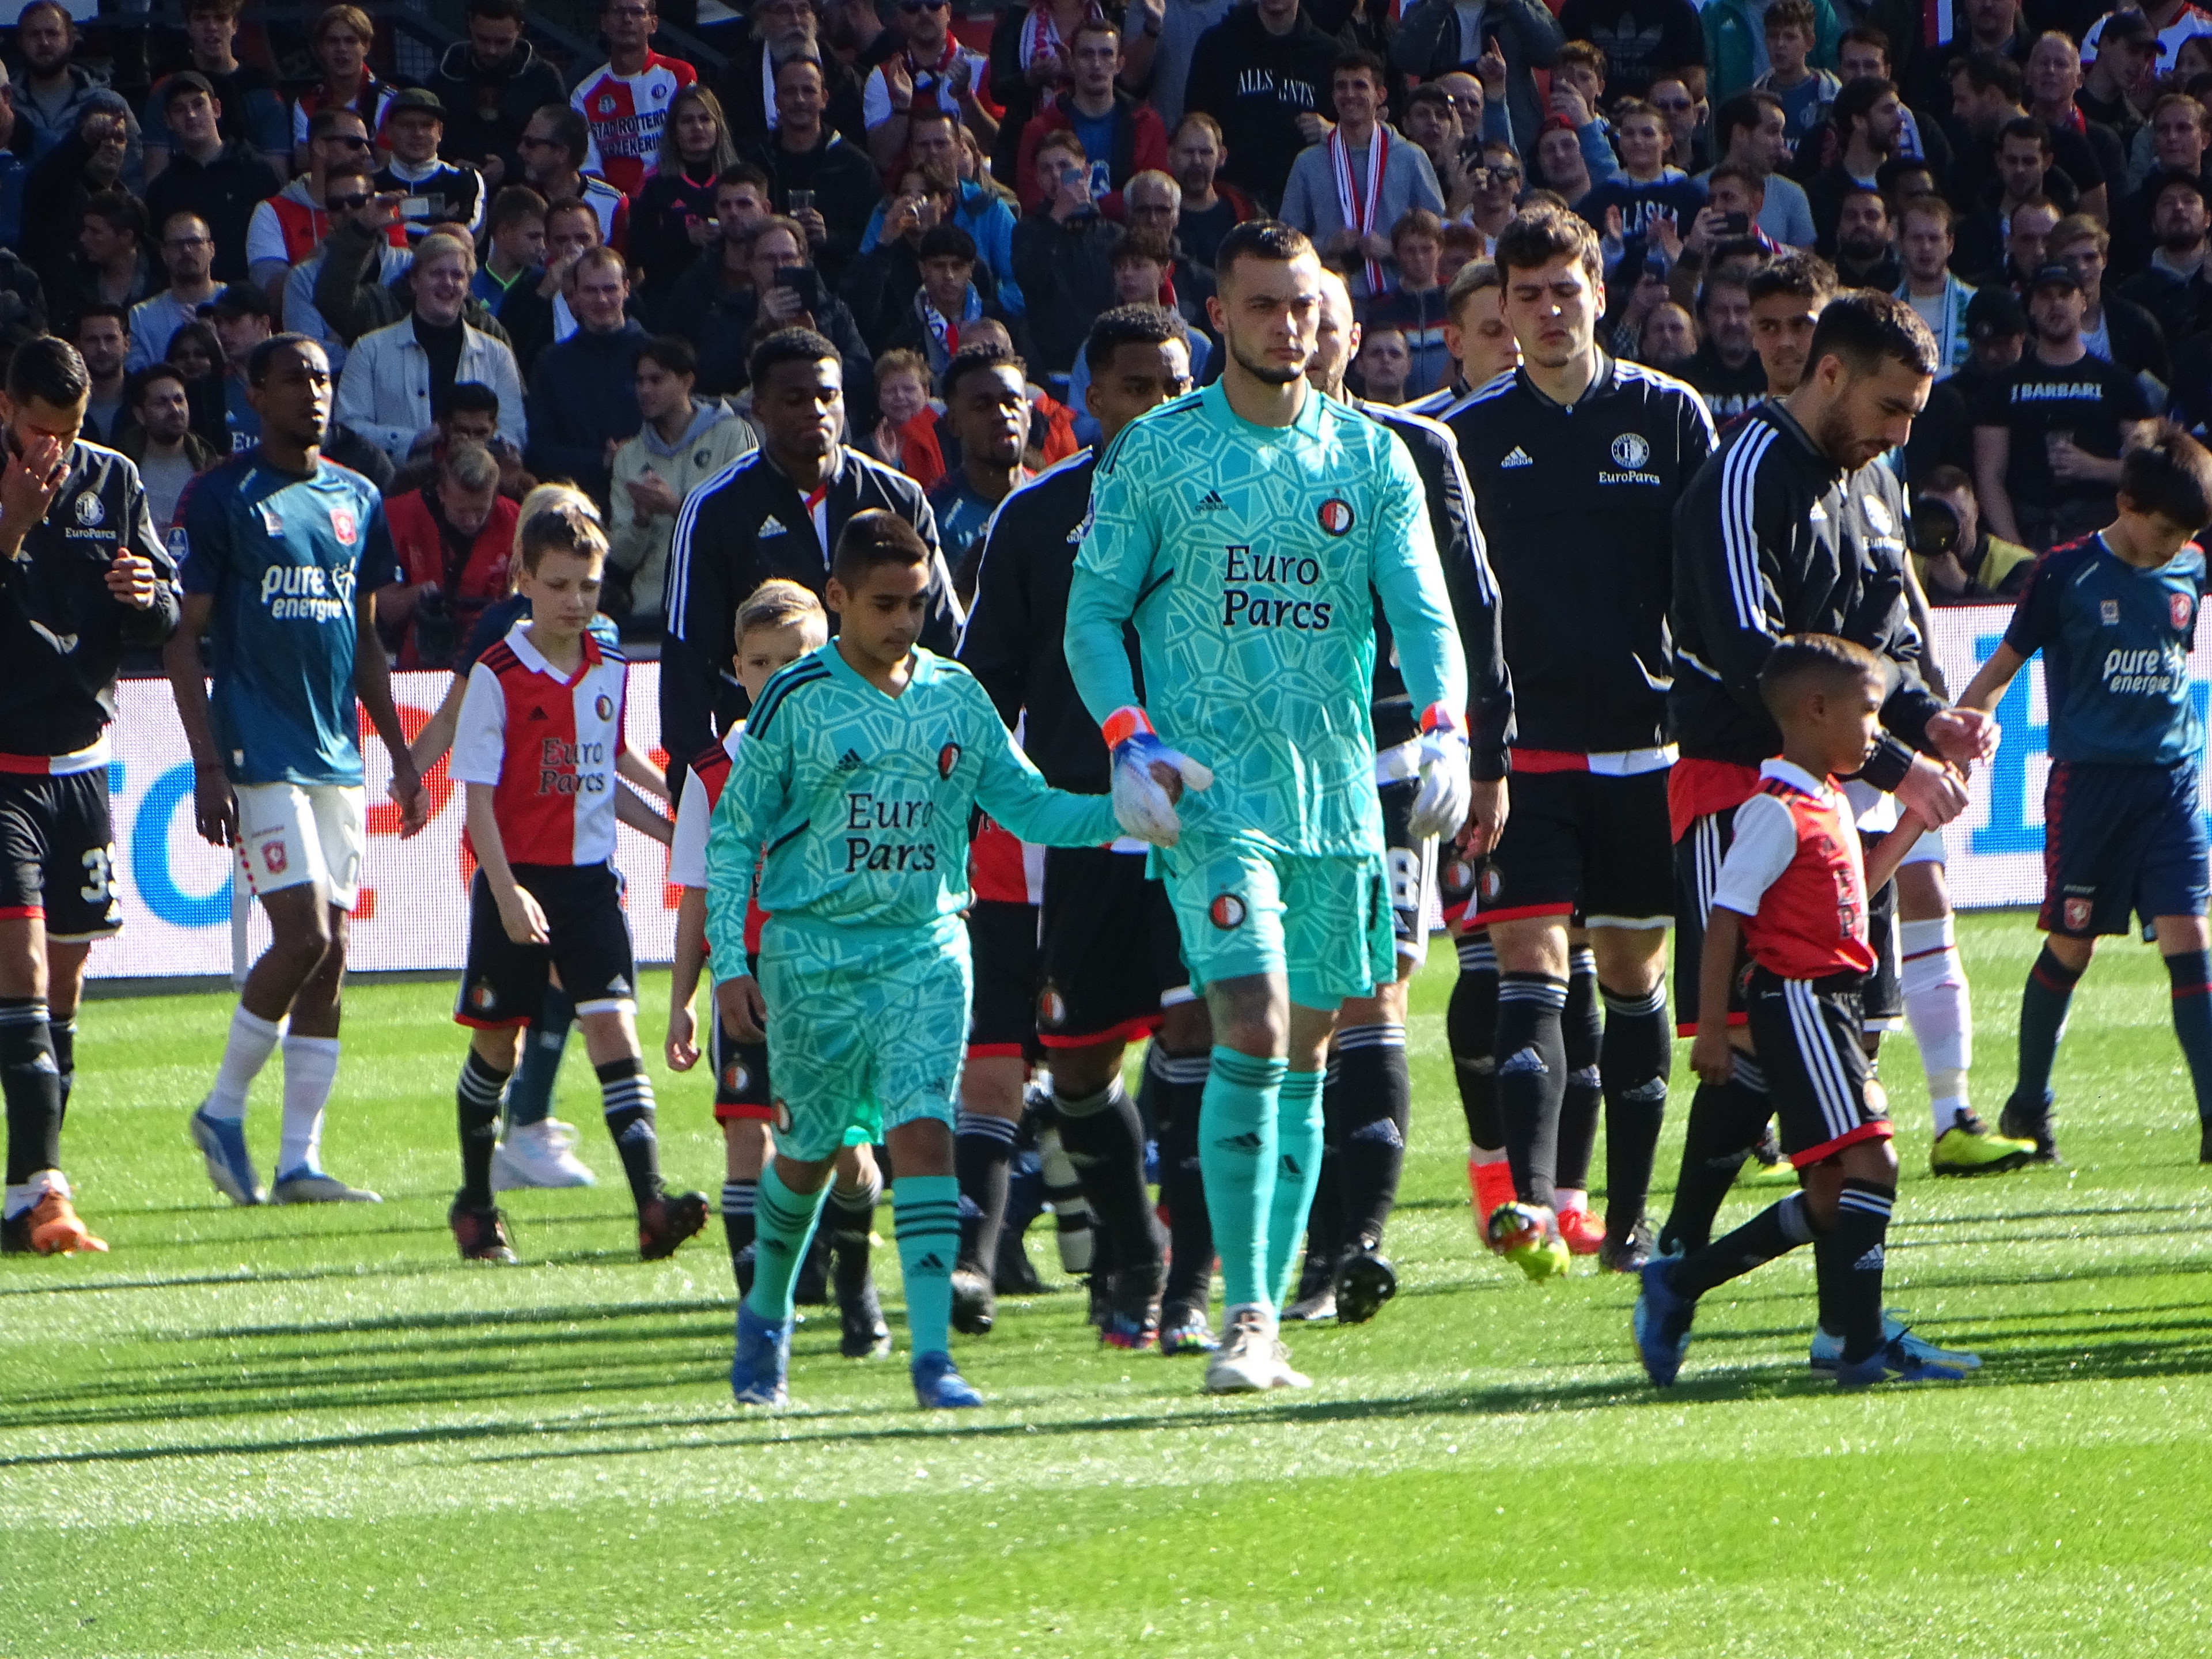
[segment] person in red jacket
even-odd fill
[[[484,607],[506,595],[519,507],[500,493],[500,464],[483,445],[458,441],[448,446],[434,483],[386,499],[385,514],[392,540],[399,580],[376,596],[379,622],[400,630],[396,665],[408,669],[450,668]]]
[[[1113,24],[1099,17],[1078,25],[1069,46],[1073,76],[1069,88],[1053,96],[1024,126],[1020,141],[1015,187],[1024,210],[1036,211],[1052,192],[1036,176],[1037,148],[1048,132],[1073,131],[1081,139],[1092,171],[1091,196],[1109,218],[1121,217],[1121,189],[1138,173],[1168,168],[1167,133],[1157,112],[1116,88],[1123,62],[1121,36]]]

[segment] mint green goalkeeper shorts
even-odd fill
[[[1254,837],[1235,836],[1154,850],[1153,856],[1175,911],[1193,988],[1249,975],[1280,974],[1287,978],[1291,1002],[1304,1007],[1331,1011],[1347,998],[1368,996],[1396,976],[1396,949],[1386,865],[1382,854],[1311,855],[1287,854]]]
[[[779,1154],[802,1163],[824,1162],[845,1145],[873,1143],[902,1124],[929,1117],[953,1127],[969,1015],[972,975],[966,930],[955,919],[948,927],[890,933],[859,929],[842,934],[798,929],[770,917],[763,929],[757,972],[766,1006],[774,1143]]]

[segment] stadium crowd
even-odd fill
[[[0,95],[0,353],[9,356],[10,488],[0,539],[51,531],[24,421],[83,401],[82,435],[136,465],[100,463],[73,511],[86,535],[142,482],[155,541],[118,550],[117,641],[166,649],[208,839],[235,844],[276,941],[246,981],[215,1086],[191,1120],[210,1177],[234,1202],[368,1200],[317,1161],[359,837],[304,790],[358,790],[359,700],[418,825],[421,781],[449,750],[479,864],[458,1096],[465,1180],[451,1221],[463,1255],[514,1259],[494,1193],[585,1182],[549,1069],[580,1028],[638,1209],[641,1250],[665,1255],[705,1224],[703,1196],[665,1188],[608,864],[617,817],[669,842],[685,893],[665,1054],[713,1059],[729,1140],[722,1212],[739,1288],[741,1400],[782,1398],[782,1349],[811,1238],[847,1352],[883,1352],[867,1221],[896,1164],[910,1307],[927,1283],[926,1405],[976,1403],[942,1350],[989,1329],[996,1287],[1023,1281],[1013,1193],[1029,1146],[1105,1340],[1219,1349],[1208,1386],[1302,1386],[1277,1335],[1280,1317],[1369,1318],[1396,1288],[1381,1244],[1405,1152],[1405,988],[1432,921],[1460,926],[1451,1042],[1472,1143],[1469,1185],[1489,1243],[1534,1278],[1591,1255],[1646,1279],[1645,1363],[1671,1382],[1697,1294],[1794,1245],[1877,1266],[1873,1285],[1824,1279],[1814,1364],[1859,1381],[1962,1374],[1971,1359],[1882,1322],[1878,1270],[1897,1165],[1868,1055],[1909,1016],[1928,1071],[1937,1174],[1998,1173],[2056,1155],[2025,1039],[2020,1084],[1994,1133],[1966,1103],[1969,1018],[1939,832],[1996,738],[2001,682],[1955,705],[1927,658],[1928,603],[2027,596],[2020,661],[2063,631],[2040,557],[2098,535],[2121,571],[2103,625],[2126,610],[2160,641],[2106,691],[2160,697],[2155,759],[2194,765],[2167,648],[2194,629],[2212,418],[2212,14],[1963,0],[1042,0],[956,21],[948,0],[709,0],[665,30],[653,0],[603,0],[604,57],[552,63],[517,0],[467,0],[467,33],[422,70],[341,3],[306,37],[314,74],[283,82],[241,55],[241,0],[190,0],[129,97],[78,61],[79,28],[57,0],[32,0]],[[1129,809],[1124,774],[1193,767],[1113,673],[1124,628],[1160,646],[1139,580],[1205,514],[1243,512],[1236,461],[1261,427],[1294,428],[1336,493],[1229,548],[1230,611],[1218,623],[1325,631],[1333,601],[1262,595],[1277,564],[1373,617],[1370,731],[1322,700],[1288,793],[1389,849],[1389,900],[1290,896],[1395,927],[1278,939],[1265,971],[1200,961],[1194,892],[1155,879],[1112,835],[1175,845],[1166,797]],[[986,823],[975,846],[973,1005],[822,944],[813,981],[761,946],[759,904],[785,921],[866,927],[865,880],[811,890],[796,739],[771,714],[882,730],[830,661],[890,693],[963,825],[979,801],[1043,848]],[[765,1092],[763,1028],[791,988],[866,978],[848,1024],[968,1017],[956,1122],[791,1123]],[[2160,913],[2200,1096],[2212,1095],[2201,823]],[[1671,1062],[1668,933],[1685,1034],[1704,1018],[1688,1151],[1665,1233],[1643,1214]],[[1790,884],[1742,871],[1810,824],[1853,947],[1771,971],[1764,948],[1832,916]],[[1743,1046],[1725,975],[1700,986],[1698,945],[1740,898],[1771,1003]],[[2037,1020],[2045,1077],[2087,939],[2115,929],[2066,899]],[[337,623],[356,568],[374,585],[359,657],[350,635],[297,665],[258,653],[276,617]],[[514,802],[507,720],[564,721],[563,797]],[[241,1127],[254,1075],[283,1045],[287,1129],[273,1188],[255,1175]],[[1712,1218],[1746,1158],[1807,1170],[1748,1244]],[[665,778],[623,740],[623,653],[657,653]],[[410,739],[382,667],[456,670],[447,706]],[[1197,1148],[1198,1107],[1253,1113],[1254,1174]],[[60,994],[0,990],[68,1088]],[[1268,370],[1228,298],[1297,314],[1296,362]],[[848,873],[906,876],[952,844],[847,840]],[[303,749],[238,712],[310,687]],[[250,453],[314,494],[311,523],[267,495]],[[35,811],[90,833],[90,797],[56,782]],[[1120,1082],[1126,1042],[1154,1036],[1141,1110]],[[1232,1296],[1218,1346],[1205,1312],[1216,1246]],[[58,726],[41,757],[52,779],[90,773]],[[1590,1213],[1587,1176],[1601,1112],[1609,1211]],[[711,963],[716,1036],[694,1044],[693,992]],[[1248,912],[1225,890],[1199,912],[1234,934]],[[82,945],[111,930],[49,934],[82,981]]]

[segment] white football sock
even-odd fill
[[[210,1118],[240,1121],[246,1115],[249,1090],[278,1042],[283,1025],[261,1019],[240,1005],[234,1010],[218,1073],[203,1108]]]
[[[1972,1062],[1972,1022],[1968,986],[1954,940],[1953,920],[1948,917],[1899,923],[1900,981],[1907,1019],[1918,1046],[1928,1085],[1934,1133],[1939,1137],[1949,1129],[1959,1115],[1971,1110],[1967,1079]]]
[[[65,1199],[72,1196],[71,1190],[64,1176],[58,1169],[36,1171],[21,1185],[8,1185],[4,1189],[4,1200],[0,1202],[0,1213],[9,1220],[35,1206],[47,1193],[52,1192]]]
[[[303,1167],[318,1168],[322,1121],[338,1065],[340,1045],[338,1039],[287,1036],[283,1041],[284,1073],[283,1103],[283,1124],[277,1172],[287,1175]]]

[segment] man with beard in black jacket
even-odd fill
[[[1319,140],[1322,130],[1317,117],[1334,120],[1333,70],[1342,46],[1307,17],[1297,0],[1257,0],[1249,7],[1240,6],[1199,39],[1183,99],[1186,111],[1207,113],[1220,124],[1227,155],[1221,176],[1269,209],[1279,204],[1292,162],[1302,149]]]
[[[487,190],[525,180],[518,142],[532,114],[543,105],[565,103],[568,91],[557,68],[538,56],[524,35],[525,10],[521,0],[469,0],[466,40],[448,48],[427,84],[443,106],[446,122],[441,152],[447,159],[468,163],[483,174]]]

